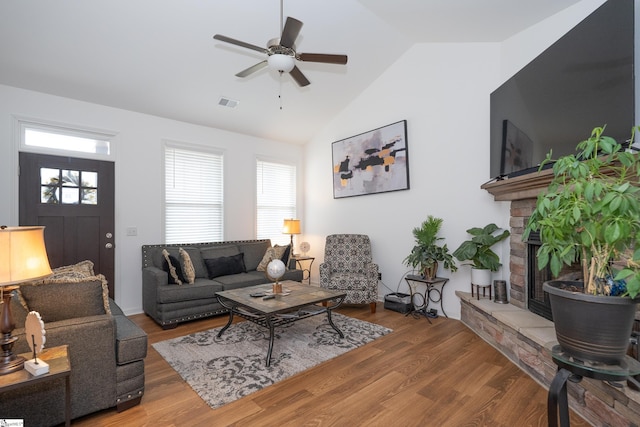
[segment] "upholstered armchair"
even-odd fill
[[[345,291],[347,295],[344,302],[348,304],[370,304],[371,313],[375,313],[378,290],[378,265],[372,262],[370,238],[366,235],[356,234],[334,234],[326,237],[324,261],[319,267],[320,281],[320,286],[329,289]]]

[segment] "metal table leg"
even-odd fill
[[[569,427],[570,425],[568,406],[567,389],[567,381],[572,374],[571,372],[563,368],[560,368],[551,383],[548,394],[548,427],[558,427],[558,410],[560,417],[560,427]]]

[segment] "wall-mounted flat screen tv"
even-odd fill
[[[552,149],[554,157],[574,153],[577,143],[588,138],[593,127],[606,125],[606,134],[623,143],[629,139],[634,122],[635,101],[634,65],[634,0],[609,0],[596,10],[497,89],[491,94],[490,163],[491,179],[534,172]]]

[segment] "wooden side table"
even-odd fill
[[[41,382],[49,381],[61,378],[65,378],[65,425],[70,427],[71,421],[71,409],[70,376],[71,370],[67,344],[66,345],[45,349],[42,353],[38,355],[38,359],[42,360],[49,364],[49,373],[36,376],[34,376],[24,369],[8,374],[0,376],[0,393],[8,392],[12,390]],[[25,353],[20,355],[27,360],[32,359],[33,353]]]
[[[305,279],[310,286],[311,283],[311,267],[316,257],[302,256],[293,256],[290,258],[295,260],[296,264],[303,272],[303,282]],[[304,267],[303,262],[309,262],[308,266]]]

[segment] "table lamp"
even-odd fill
[[[17,337],[12,337],[11,333],[15,327],[10,308],[12,292],[18,288],[16,284],[45,277],[52,273],[48,260],[44,239],[44,226],[30,226],[14,227],[0,226],[0,294],[2,299],[0,321],[0,346],[2,350],[0,357],[0,376],[23,369],[25,359],[14,354],[12,350]]]
[[[301,234],[300,219],[284,219],[283,231],[281,232],[284,234],[291,234],[291,253],[294,254],[293,237],[294,234]]]

